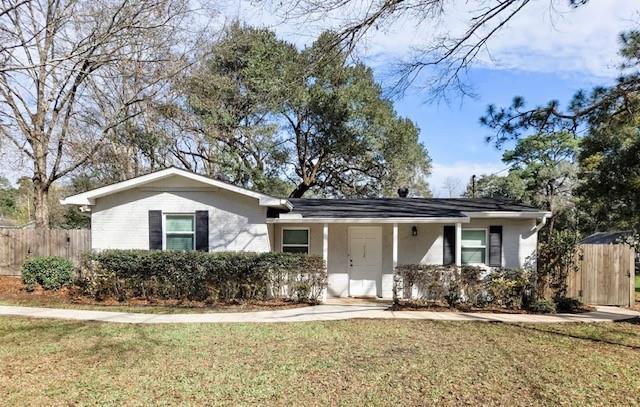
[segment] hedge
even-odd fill
[[[527,304],[530,288],[530,273],[522,269],[495,268],[488,271],[482,268],[474,266],[453,266],[411,264],[398,266],[394,275],[394,301],[397,305],[401,301],[447,305],[451,307],[457,307],[461,306],[481,308],[490,306],[502,308],[518,309]]]
[[[79,284],[84,293],[99,300],[110,297],[120,300],[135,297],[166,299],[185,299],[203,301],[221,301],[281,298],[313,302],[318,301],[326,284],[327,276],[324,262],[321,256],[286,253],[194,252],[124,250],[108,250],[86,254],[82,264],[79,280]]]
[[[47,290],[57,290],[72,283],[74,268],[72,262],[65,258],[54,256],[36,256],[27,259],[21,268],[21,273],[23,282],[27,290],[31,291],[38,285]]]

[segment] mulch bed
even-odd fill
[[[242,311],[253,311],[301,307],[311,305],[282,299],[226,302],[222,303],[218,302],[214,303],[202,301],[150,299],[144,298],[131,298],[124,301],[119,301],[113,298],[109,298],[99,302],[93,298],[82,295],[78,287],[65,287],[57,291],[45,290],[39,287],[30,292],[26,290],[24,285],[19,277],[5,276],[0,276],[0,301],[6,301],[22,305],[42,306],[71,305],[103,306],[107,308],[111,306],[154,307],[168,307],[210,310],[225,312]]]
[[[392,311],[415,311],[438,312],[455,312],[478,313],[490,313],[513,314],[536,314],[524,309],[512,309],[493,307],[482,308],[470,307],[465,307],[453,308],[437,304],[429,303],[431,304],[409,303],[402,303],[400,304],[394,304],[388,309]],[[558,311],[558,313],[568,313],[575,314],[593,311],[595,311],[595,308],[584,304],[580,309],[571,311]]]

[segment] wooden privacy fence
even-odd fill
[[[90,230],[84,229],[67,230],[51,229],[0,229],[0,275],[20,275],[20,269],[25,260],[31,256],[58,256],[67,258],[78,264],[83,253],[91,249],[91,239]]]
[[[633,304],[635,299],[634,274],[634,250],[631,246],[623,244],[582,244],[576,260],[579,266],[577,272],[570,272],[568,279],[568,296],[578,299],[587,304],[629,306]]]

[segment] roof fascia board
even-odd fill
[[[333,218],[335,217],[317,218],[310,217],[308,218],[268,218],[266,223],[382,223],[386,224],[401,223],[434,223],[436,224],[467,223],[471,222],[469,217],[409,217],[387,218]]]
[[[292,210],[291,204],[286,199],[276,198],[260,193],[248,190],[187,171],[172,167],[166,169],[114,184],[83,193],[71,196],[61,200],[60,203],[64,205],[94,205],[97,198],[134,188],[140,185],[177,175],[211,186],[254,198],[259,200],[259,206],[270,206],[285,207]]]
[[[461,212],[466,216],[472,218],[511,218],[530,219],[534,219],[547,218],[551,216],[551,213],[546,211],[533,211],[529,212],[507,211],[486,211],[478,212],[466,211]]]

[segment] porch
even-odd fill
[[[423,218],[400,221],[382,219],[378,222],[328,222],[322,223],[294,222],[277,222],[272,225],[273,243],[272,251],[304,252],[322,256],[327,264],[328,278],[327,297],[374,297],[386,299],[392,298],[394,268],[400,264],[473,264],[490,266],[521,267],[532,259],[536,244],[535,219],[475,219],[463,218],[454,223],[449,219],[428,219]],[[493,236],[489,231],[499,227],[499,236]],[[491,244],[493,248],[492,259],[489,258]]]

